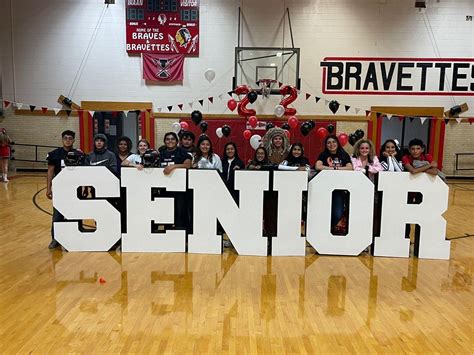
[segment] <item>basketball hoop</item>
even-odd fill
[[[264,98],[268,98],[270,95],[272,87],[277,81],[273,79],[260,79],[257,83],[260,87],[261,93]]]

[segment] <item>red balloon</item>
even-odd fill
[[[288,125],[289,123],[290,127],[294,129],[295,128],[298,126],[298,118],[295,116],[291,116],[288,120]]]
[[[349,138],[347,134],[345,133],[341,133],[338,135],[338,139],[341,145],[344,146],[348,143]]]
[[[253,128],[257,127],[258,121],[256,117],[254,116],[250,116],[252,117],[249,117],[248,121],[249,125]]]
[[[181,129],[183,130],[187,130],[189,129],[189,125],[188,123],[183,121],[184,122],[180,122]]]
[[[290,131],[286,130],[284,130],[284,132],[288,139],[290,139],[291,135]]]
[[[227,103],[227,108],[228,106],[229,110],[233,111],[235,110],[237,106],[237,102],[233,99],[230,99]]]
[[[318,128],[317,133],[317,137],[320,139],[324,139],[329,133],[327,129],[323,127],[319,127],[321,128]]]
[[[244,130],[243,133],[243,137],[247,140],[249,140],[251,138],[252,134],[250,130]]]
[[[296,88],[288,85],[287,85],[280,87],[280,94],[283,96],[289,95],[288,96],[283,98],[280,102],[280,105],[284,107],[285,109],[284,115],[289,116],[295,115],[297,111],[293,108],[288,108],[287,106],[292,103],[296,100],[298,95],[297,90]]]
[[[244,117],[253,116],[257,113],[254,109],[250,109],[246,107],[250,102],[247,94],[249,93],[251,89],[246,85],[241,85],[234,90],[234,93],[238,95],[245,95],[245,97],[238,103],[237,107],[238,115]]]

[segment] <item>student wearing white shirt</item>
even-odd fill
[[[203,135],[199,138],[198,143],[193,161],[192,167],[200,169],[215,169],[222,173],[222,165],[220,157],[217,154],[213,153],[212,144],[208,136]]]

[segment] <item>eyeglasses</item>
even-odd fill
[[[65,136],[64,135],[63,140],[74,140],[74,138],[70,136]]]

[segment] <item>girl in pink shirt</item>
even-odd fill
[[[375,174],[379,172],[384,170],[377,157],[375,154],[374,149],[373,143],[369,140],[365,139],[360,139],[354,146],[354,150],[353,157],[351,158],[354,171],[362,171],[368,176],[371,181],[374,181]]]

